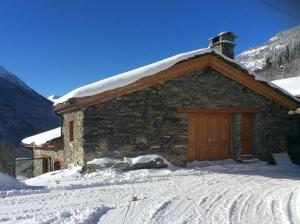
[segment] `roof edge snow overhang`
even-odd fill
[[[29,144],[25,143],[21,143],[22,146],[26,148],[55,148],[56,146],[55,142],[60,141],[58,140],[62,140],[63,142],[63,137],[61,136],[50,140],[45,143],[36,145],[35,143],[31,143]]]
[[[72,98],[65,102],[55,106],[56,113],[61,115],[65,113],[74,111],[94,105],[100,104],[117,97],[143,89],[147,87],[158,85],[168,80],[176,78],[180,76],[196,70],[200,70],[209,67],[217,71],[221,74],[260,94],[271,100],[276,102],[289,110],[295,110],[300,106],[300,101],[298,100],[281,89],[273,86],[265,80],[259,80],[255,79],[255,75],[244,68],[233,60],[228,58],[213,51],[203,54],[194,56],[194,57],[181,61],[170,67],[164,70],[149,76],[141,78],[134,82],[127,85],[90,96]]]

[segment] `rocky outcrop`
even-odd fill
[[[291,77],[298,76],[300,75],[300,25],[294,28],[277,34],[264,44],[250,49],[243,52],[235,58],[236,60],[250,69],[258,73],[264,77],[269,80],[273,80]]]

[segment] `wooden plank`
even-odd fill
[[[207,120],[206,115],[193,113],[195,114],[189,114],[189,118],[188,139],[188,143],[187,160],[190,161],[198,160],[202,160],[208,156],[207,127]]]
[[[219,57],[212,57],[212,62],[211,66],[217,71],[226,76],[236,81],[250,89],[268,98],[269,99],[278,103],[284,107],[289,109],[292,110],[296,110],[298,106],[298,104],[272,89],[272,88],[256,80],[251,76],[237,68],[234,67],[228,63],[223,60],[218,58]]]
[[[196,114],[197,118],[196,134],[197,136],[197,148],[196,146],[197,151],[196,155],[197,155],[195,159],[198,160],[205,160],[205,158],[208,158],[208,152],[209,154],[208,147],[208,141],[207,124],[208,126],[207,119],[207,115],[205,114],[198,114],[200,113]]]
[[[208,127],[209,145],[208,143],[209,149],[209,160],[219,160],[229,158],[230,144],[230,122],[229,115],[227,114],[217,114],[213,115],[209,115],[208,121]]]
[[[188,117],[188,142],[187,159],[189,161],[193,161],[195,157],[196,148],[196,114],[189,114]]]
[[[260,110],[256,108],[222,108],[218,109],[208,108],[177,108],[177,112],[182,113],[197,113],[220,114],[224,114],[241,113],[256,113]]]
[[[217,114],[189,113],[188,139],[187,161],[202,160],[216,160],[229,158],[230,154],[230,114]]]

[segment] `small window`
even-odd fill
[[[74,121],[70,121],[69,124],[69,141],[72,142],[73,142],[74,138]]]

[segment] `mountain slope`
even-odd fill
[[[297,76],[300,76],[300,25],[291,29],[282,32],[277,34],[264,44],[250,49],[243,52],[235,58],[237,61],[243,64],[248,68],[260,74],[269,80],[273,80]]]
[[[20,144],[20,140],[31,135],[57,127],[60,123],[60,119],[53,113],[53,103],[35,92],[16,76],[10,73],[1,66],[0,67],[0,139],[16,145]]]

